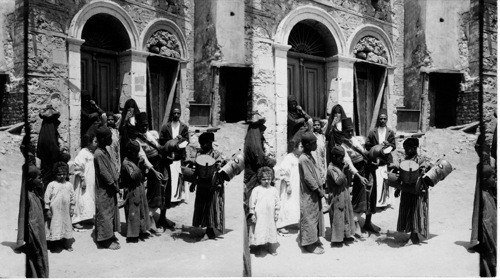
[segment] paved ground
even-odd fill
[[[174,231],[167,230],[162,236],[150,238],[135,244],[125,242],[125,237],[120,234],[117,235],[122,248],[117,251],[98,249],[92,240],[90,231],[74,232],[74,252],[49,252],[50,277],[63,277],[67,278],[78,277],[92,278],[97,277],[221,277],[238,277],[242,275],[242,256],[243,242],[242,238],[243,218],[242,196],[243,186],[241,173],[226,185],[226,233],[218,240],[201,239],[202,230],[190,228],[193,211],[195,195],[191,194],[188,204],[183,204],[168,211],[168,217],[179,225],[187,225]],[[0,229],[0,259],[4,261],[0,268],[0,277],[24,277],[24,254],[18,254],[14,252],[17,229],[17,221],[21,174],[22,157],[18,149],[21,137],[3,133],[0,138],[0,221],[2,225]],[[222,149],[229,157],[242,146],[243,137],[233,137],[233,134],[244,135],[246,127],[241,125],[222,128],[215,136],[222,143],[231,143]],[[125,224],[123,209],[121,209],[122,228]]]
[[[382,234],[369,236],[365,241],[358,241],[347,247],[339,248],[330,248],[329,240],[321,239],[325,248],[325,255],[316,255],[303,253],[298,245],[297,232],[285,237],[279,236],[278,256],[267,255],[263,257],[252,256],[252,266],[253,276],[323,277],[380,277],[384,276],[401,277],[424,277],[428,276],[441,277],[475,277],[479,276],[478,263],[478,254],[470,253],[466,249],[470,240],[472,209],[475,181],[475,169],[478,159],[472,147],[477,136],[446,130],[429,131],[421,140],[423,147],[421,151],[435,160],[444,154],[456,169],[448,177],[433,188],[430,193],[430,229],[431,237],[425,244],[400,247],[399,243],[405,236],[395,231],[399,206],[399,199],[388,209],[373,216],[373,222],[382,228]],[[326,230],[330,231],[328,215],[325,215]],[[398,143],[399,151],[402,145]]]

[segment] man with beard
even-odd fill
[[[96,130],[96,134],[98,146],[94,154],[94,161],[96,177],[96,205],[95,228],[95,235],[98,245],[104,248],[115,250],[121,248],[114,233],[120,230],[120,226],[119,211],[117,201],[117,194],[119,191],[118,183],[119,175],[116,171],[110,156],[106,149],[112,142],[112,136],[111,132],[105,125]]]

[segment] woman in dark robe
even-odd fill
[[[27,255],[27,262],[26,278],[49,278],[49,266],[44,219],[42,203],[42,199],[38,192],[44,187],[40,179],[40,173],[37,167],[33,165],[29,165],[26,180],[26,188],[28,192],[28,224],[29,236],[24,247],[24,250]]]
[[[60,117],[60,113],[51,106],[53,105],[47,105],[47,107],[40,112],[39,116],[43,119],[39,135],[37,149],[37,156],[41,162],[40,168],[42,180],[44,185],[44,191],[48,184],[55,179],[53,176],[53,166],[55,162],[59,161],[60,151],[58,127],[61,122],[57,119]]]
[[[287,127],[287,141],[289,142],[293,139],[300,139],[302,134],[311,129],[307,125],[308,121],[312,119],[298,104],[296,97],[293,95],[288,95],[288,104]],[[294,148],[289,148],[287,152],[292,152]]]
[[[94,154],[94,160],[96,180],[96,203],[95,226],[95,234],[98,245],[104,248],[115,250],[120,248],[114,233],[120,231],[120,224],[119,211],[117,201],[117,195],[119,191],[118,183],[119,175],[116,170],[109,154],[105,148],[112,143],[112,133],[105,125],[96,130],[96,135],[98,146]]]
[[[343,108],[340,104],[336,104],[338,105],[333,106],[330,114],[326,128],[325,135],[327,143],[327,151],[331,151],[335,145],[341,145],[344,135],[342,131],[342,127],[341,122],[342,120],[347,118],[347,117]],[[330,153],[327,153],[327,164],[331,163],[330,162]]]
[[[245,216],[248,218],[249,213],[248,202],[251,192],[254,187],[258,185],[257,174],[258,169],[264,166],[267,166],[273,168],[277,161],[265,155],[264,146],[265,140],[263,134],[266,128],[265,124],[265,118],[261,117],[257,112],[253,118],[249,125],[246,135],[244,145],[244,163],[245,161],[244,180],[245,187],[244,196],[244,200]]]
[[[124,158],[125,148],[130,139],[134,137],[131,134],[135,133],[136,129],[137,117],[140,113],[140,111],[136,102],[134,99],[129,99],[125,102],[124,106],[118,129],[120,136],[120,154],[122,162]]]

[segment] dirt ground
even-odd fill
[[[321,238],[326,252],[322,255],[304,254],[298,245],[298,232],[293,230],[289,236],[278,236],[279,245],[276,256],[267,255],[259,258],[252,254],[252,276],[323,277],[427,277],[479,277],[479,254],[467,252],[471,232],[471,222],[476,173],[475,168],[478,158],[473,148],[478,136],[445,129],[428,131],[420,140],[422,148],[419,152],[430,157],[434,162],[444,154],[455,169],[447,178],[431,189],[429,201],[430,213],[430,238],[423,244],[404,247],[399,246],[405,235],[395,231],[399,206],[399,199],[395,199],[391,207],[374,215],[371,221],[383,229],[379,235],[372,234],[363,241],[357,241],[347,247],[331,248],[328,240]],[[397,156],[402,155],[402,139],[397,139]],[[325,215],[326,232],[330,230],[328,215]]]
[[[168,230],[159,237],[152,237],[138,243],[126,243],[125,238],[122,234],[117,234],[122,248],[117,251],[98,249],[91,237],[92,230],[78,232],[74,232],[74,252],[62,251],[49,252],[50,277],[63,277],[67,278],[80,277],[90,278],[99,277],[126,277],[130,278],[143,277],[236,277],[242,276],[243,216],[242,198],[243,186],[243,173],[227,183],[225,189],[226,233],[216,240],[202,239],[203,230],[190,227],[193,213],[195,194],[191,192],[188,204],[182,204],[168,211],[167,216],[178,224],[179,228],[173,231]],[[16,253],[14,250],[17,233],[17,221],[21,176],[22,156],[19,151],[21,136],[0,132],[0,225],[0,259],[4,261],[0,268],[0,277],[11,277],[20,278],[24,277],[24,254]],[[213,144],[229,157],[243,147],[246,126],[242,124],[221,125],[221,129],[216,134],[216,142]],[[121,209],[122,230],[125,225],[124,213]],[[193,137],[191,142],[197,142],[197,137]]]

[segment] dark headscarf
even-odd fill
[[[214,133],[209,132],[205,132],[200,135],[198,140],[200,144],[210,142],[214,142]]]
[[[344,135],[342,131],[337,130],[336,126],[334,126],[333,121],[335,113],[340,113],[341,115],[341,120],[347,118],[345,112],[343,108],[339,103],[332,108],[328,121],[326,131],[326,137],[328,141],[329,141],[333,140],[332,145],[334,143],[341,144],[343,137],[344,139]]]
[[[416,148],[419,146],[419,140],[417,138],[409,137],[411,138],[407,138],[403,143],[404,148],[406,146]]]
[[[132,99],[129,99],[125,102],[124,107],[122,113],[119,129],[121,134],[122,127],[125,125],[125,117],[127,113],[129,108],[134,108],[134,112],[136,119],[137,117],[137,116],[140,112],[140,111],[137,104],[135,100],[131,98]]]

